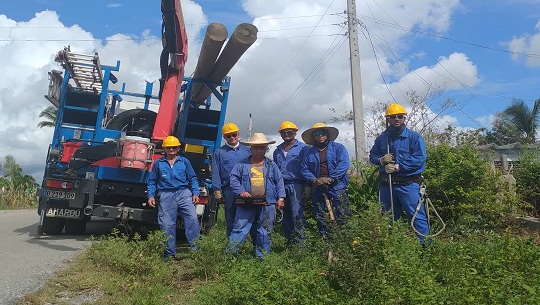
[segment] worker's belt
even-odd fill
[[[408,185],[412,183],[416,183],[420,184],[422,180],[422,176],[423,175],[419,174],[418,175],[406,176],[400,176],[392,175],[392,185]],[[380,184],[383,185],[388,185],[389,183],[389,177],[387,173],[381,173],[380,178]]]
[[[257,206],[268,205],[267,201],[265,197],[245,197],[235,196],[234,199],[234,204],[237,205],[253,206]]]

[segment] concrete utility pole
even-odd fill
[[[354,129],[355,133],[355,155],[357,160],[361,162],[367,161],[368,157],[366,152],[365,139],[365,132],[363,108],[361,76],[360,66],[359,49],[356,10],[356,5],[355,0],[347,0],[348,30],[350,53],[351,77],[352,92],[353,112]]]

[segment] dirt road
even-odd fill
[[[39,218],[35,209],[27,209],[25,210],[0,210],[0,304],[13,304],[18,299],[30,292],[38,290],[44,283],[46,279],[89,245],[87,238],[91,235],[100,235],[109,233],[117,222],[107,219],[94,219],[88,224],[86,234],[79,236],[65,235],[36,237],[37,225]]]

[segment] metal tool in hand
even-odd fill
[[[394,208],[393,191],[393,187],[392,174],[388,173],[389,192],[390,198],[390,206],[392,225],[394,222]],[[390,154],[390,149],[389,138],[387,135],[387,154]]]

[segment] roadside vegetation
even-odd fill
[[[181,247],[177,261],[163,262],[160,257],[164,235],[160,232],[152,232],[141,238],[139,234],[124,235],[117,232],[93,242],[91,247],[74,261],[71,268],[60,273],[40,291],[26,296],[19,304],[284,304],[536,304],[540,298],[540,234],[525,230],[516,217],[538,212],[537,205],[540,161],[537,156],[530,156],[514,174],[518,183],[514,189],[499,180],[502,173],[480,158],[476,150],[466,146],[459,148],[439,145],[428,148],[428,163],[425,175],[429,197],[447,224],[447,230],[424,246],[419,243],[406,221],[400,220],[392,225],[387,215],[381,215],[377,199],[377,170],[362,164],[361,176],[353,177],[350,190],[353,213],[347,228],[334,228],[334,239],[330,242],[323,241],[317,234],[314,221],[308,221],[308,245],[304,248],[288,247],[278,224],[272,238],[272,252],[263,259],[255,259],[250,243],[245,243],[236,258],[223,252],[227,242],[221,213],[217,226],[201,239],[199,251],[192,253]],[[337,258],[329,264],[326,254],[331,248]],[[441,223],[433,221],[433,231],[441,227]]]
[[[14,157],[8,154],[0,163],[0,209],[16,209],[33,207],[37,207],[37,200],[35,195],[38,184],[32,176],[24,174],[22,168],[17,163]]]

